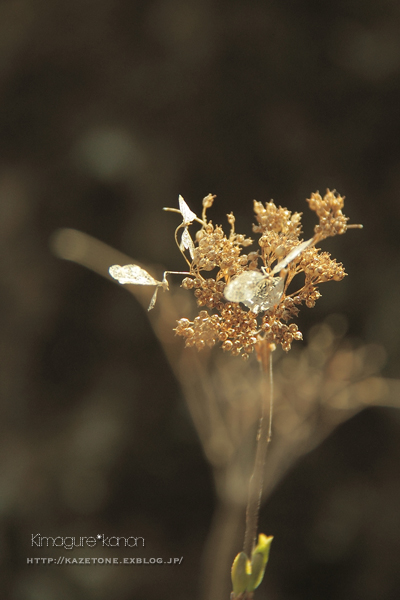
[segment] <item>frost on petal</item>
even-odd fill
[[[194,249],[195,251],[194,243],[191,237],[187,227],[185,227],[183,231],[181,239],[180,248],[182,252],[187,249],[189,250],[190,255],[193,260],[194,258]]]
[[[179,208],[183,218],[183,225],[187,225],[193,222],[193,220],[197,218],[197,215],[190,209],[185,201],[181,195],[179,195]]]
[[[161,282],[154,279],[148,272],[137,265],[131,265],[122,266],[116,265],[110,267],[109,270],[110,275],[120,283],[123,284],[150,285],[154,285],[158,286]]]
[[[310,246],[314,240],[314,238],[312,238],[304,242],[303,242],[291,250],[287,256],[276,265],[272,271],[272,275],[278,272],[284,268],[292,261],[303,252],[306,248]]]

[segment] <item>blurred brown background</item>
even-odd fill
[[[349,277],[340,284],[327,284],[315,311],[302,310],[300,328],[305,332],[332,311],[348,318],[350,336],[383,345],[387,354],[384,376],[399,378],[400,338],[398,312],[399,284],[400,90],[400,4],[394,0],[307,1],[191,0],[2,0],[0,6],[0,137],[1,323],[0,517],[1,599],[24,600],[200,598],[200,560],[216,501],[211,475],[184,403],[182,393],[138,303],[129,294],[94,273],[52,255],[48,240],[58,227],[81,229],[140,261],[180,270],[184,265],[172,238],[176,218],[160,209],[175,205],[180,192],[194,211],[200,212],[201,199],[210,191],[218,196],[210,218],[225,225],[226,212],[235,211],[238,232],[251,233],[253,197],[304,212],[305,238],[311,235],[314,222],[304,200],[314,191],[335,188],[346,197],[346,215],[365,228],[326,242],[325,248],[345,264]],[[261,530],[275,536],[267,578],[256,597],[283,600],[396,600],[400,594],[400,548],[399,415],[395,408],[370,408],[339,428],[323,445],[304,458],[275,491],[262,512]],[[26,564],[26,557],[51,555],[31,546],[31,534],[49,535],[140,535],[146,539],[146,556],[185,557],[180,567],[62,567]]]

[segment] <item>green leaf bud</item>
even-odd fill
[[[236,556],[232,565],[231,574],[234,595],[236,596],[241,593],[245,591],[249,582],[250,574],[250,562],[247,556],[243,551]]]

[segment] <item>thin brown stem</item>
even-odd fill
[[[246,512],[246,526],[243,551],[250,557],[252,551],[256,543],[259,514],[264,480],[264,467],[268,446],[271,438],[273,407],[273,388],[272,365],[272,352],[270,344],[265,340],[258,341],[258,358],[260,362],[263,373],[263,389],[262,408],[257,437],[257,443],[254,470],[250,480],[248,500]]]

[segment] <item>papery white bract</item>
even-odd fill
[[[109,272],[112,277],[122,284],[147,285],[152,285],[156,287],[148,308],[149,312],[154,306],[156,301],[158,289],[160,286],[164,289],[168,289],[168,283],[164,275],[164,279],[161,282],[155,279],[145,270],[137,265],[132,264],[124,266],[114,265],[109,268]]]
[[[183,218],[183,223],[184,225],[188,225],[193,222],[193,220],[197,219],[197,215],[192,211],[191,210],[181,195],[179,195],[179,207],[181,214]]]
[[[155,305],[157,297],[159,286],[157,286],[150,301],[149,305],[147,310],[149,311],[153,309]]]
[[[180,249],[183,253],[184,250],[188,249],[192,260],[194,259],[194,254],[195,248],[194,243],[191,237],[187,227],[185,227],[182,234],[180,246]]]
[[[268,310],[280,302],[284,288],[284,278],[279,276],[274,276],[274,274],[280,271],[296,258],[308,247],[313,243],[314,238],[311,238],[292,249],[287,256],[278,263],[268,275],[259,271],[246,271],[233,278],[225,288],[224,295],[227,300],[235,302],[240,302],[256,314],[262,311]]]
[[[110,275],[120,283],[123,284],[150,285],[162,285],[162,283],[155,279],[145,270],[137,265],[132,264],[130,265],[122,266],[118,265],[110,266],[109,271]]]
[[[314,242],[314,237],[306,241],[301,243],[297,246],[292,249],[287,256],[278,263],[273,269],[271,273],[274,274],[278,272],[284,268],[298,256],[308,247]]]
[[[256,313],[268,310],[278,303],[283,293],[284,285],[284,279],[281,277],[274,277],[270,275],[265,275],[258,271],[246,271],[231,280],[229,284],[225,287],[224,295],[227,300],[235,302],[241,302],[248,308]]]

